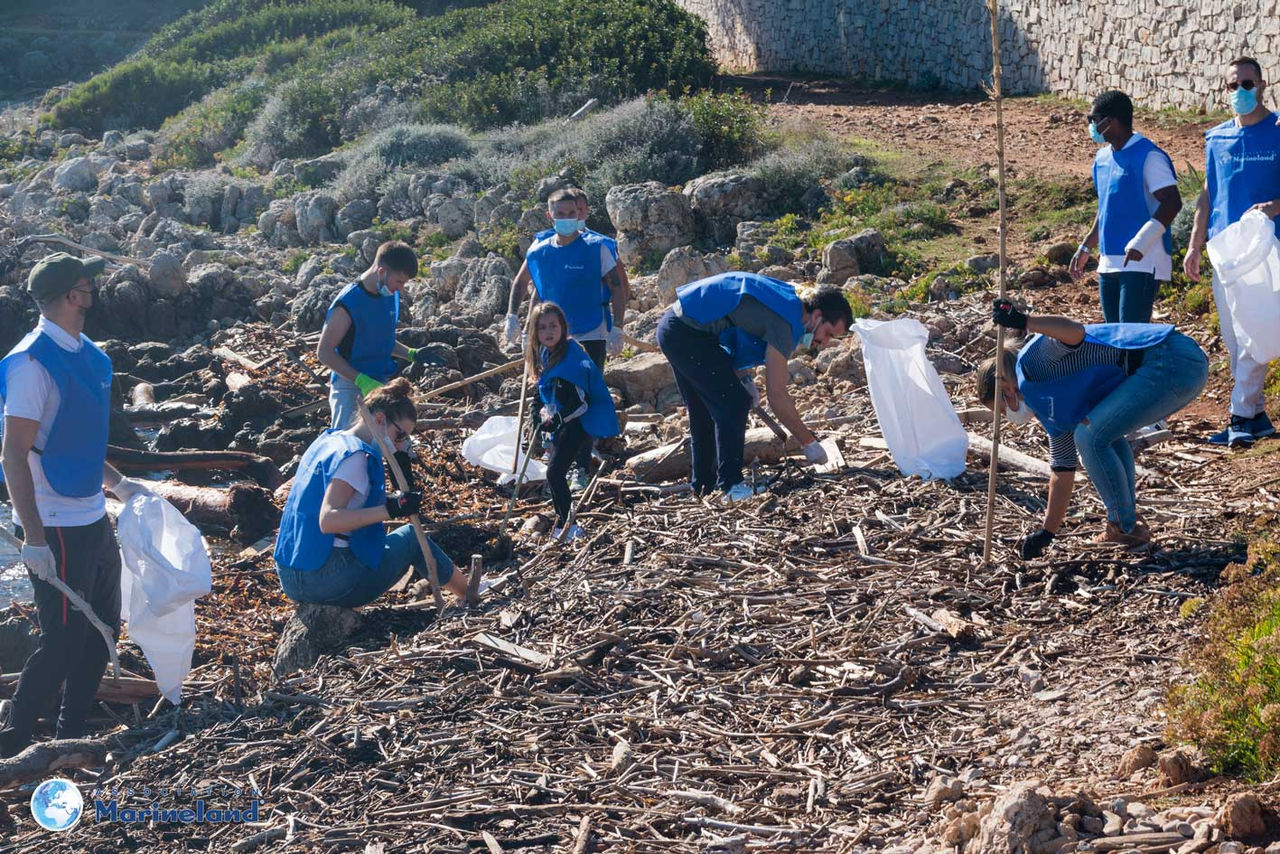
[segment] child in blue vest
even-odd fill
[[[510,293],[505,337],[512,346],[520,346],[520,327],[516,312],[526,290],[532,283],[539,301],[556,303],[562,310],[568,323],[569,334],[580,344],[597,366],[603,369],[607,354],[615,357],[621,353],[624,341],[622,329],[627,300],[627,282],[617,259],[617,247],[613,240],[588,229],[580,213],[586,210],[586,194],[578,187],[555,191],[548,199],[548,215],[554,226],[552,232],[541,234],[530,247]],[[578,455],[575,487],[585,486],[591,447],[587,444]]]
[[[359,396],[368,394],[390,379],[396,368],[394,360],[421,361],[426,353],[396,342],[395,332],[399,317],[399,291],[418,273],[418,261],[413,249],[402,241],[387,241],[379,247],[372,265],[357,280],[341,290],[330,306],[316,351],[318,360],[331,370],[330,387],[331,429],[344,430],[354,423],[358,410]]]
[[[992,317],[999,326],[1035,333],[1017,354],[1009,349],[1002,354],[1000,397],[1007,419],[1019,425],[1038,419],[1048,432],[1051,469],[1047,507],[1043,525],[1021,542],[1023,559],[1039,558],[1056,535],[1066,515],[1074,482],[1078,452],[1107,511],[1107,523],[1096,541],[1130,547],[1148,546],[1153,535],[1137,513],[1135,466],[1127,435],[1137,428],[1177,412],[1197,397],[1208,379],[1208,358],[1194,341],[1166,324],[1098,324],[1085,326],[1063,317],[1027,315],[1007,300],[996,299]],[[997,399],[995,357],[979,367],[977,393],[983,404],[993,408]]]
[[[422,495],[417,492],[386,494],[381,453],[375,435],[385,435],[394,445],[403,442],[416,428],[417,416],[408,379],[398,378],[371,392],[365,399],[372,421],[359,416],[351,429],[325,431],[304,453],[283,512],[274,557],[283,591],[292,601],[353,608],[372,602],[386,592],[411,565],[425,576],[425,563],[411,524],[406,524],[387,534],[383,522],[390,519],[404,519],[418,512]],[[455,571],[451,559],[429,540],[441,587],[460,597],[465,595],[466,579]]]
[[[1095,99],[1088,117],[1090,137],[1099,145],[1092,171],[1099,207],[1093,226],[1073,256],[1069,269],[1073,278],[1080,279],[1093,248],[1098,248],[1099,293],[1104,319],[1107,323],[1149,323],[1159,282],[1170,280],[1172,244],[1169,228],[1182,205],[1172,162],[1165,152],[1133,129],[1133,104],[1126,94],[1115,90],[1102,93]]]
[[[1225,77],[1223,92],[1235,117],[1207,131],[1205,185],[1198,199],[1183,270],[1192,281],[1200,281],[1201,253],[1207,241],[1252,210],[1260,210],[1273,219],[1280,213],[1280,130],[1276,115],[1264,105],[1265,82],[1258,61],[1247,56],[1231,61]],[[1276,430],[1266,412],[1264,390],[1269,366],[1257,362],[1239,348],[1234,331],[1230,309],[1216,276],[1213,287],[1222,340],[1229,354],[1230,368],[1234,383],[1230,400],[1230,419],[1227,427],[1209,437],[1209,443],[1238,447],[1275,434]],[[1280,236],[1280,220],[1275,225]]]
[[[567,477],[569,468],[592,439],[616,436],[620,431],[615,407],[604,381],[603,373],[579,343],[569,336],[565,315],[556,303],[542,302],[533,309],[533,333],[526,352],[530,372],[536,379],[542,410],[541,430],[552,448],[547,471],[547,479],[556,515],[553,536],[571,541],[582,534],[580,526],[568,524],[572,502]]]

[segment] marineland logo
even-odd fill
[[[83,797],[75,784],[68,780],[60,778],[55,778],[42,782],[33,792],[30,803],[33,818],[45,830],[56,832],[68,831],[77,824],[83,812],[84,804]]]

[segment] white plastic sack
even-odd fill
[[[1262,365],[1280,357],[1280,241],[1276,240],[1274,222],[1261,211],[1249,211],[1237,222],[1222,231],[1208,242],[1208,254],[1214,269],[1216,292],[1225,298],[1231,316],[1233,330],[1240,350]]]
[[[857,320],[855,329],[861,339],[865,367],[873,406],[882,432],[895,463],[905,476],[918,475],[926,479],[956,477],[964,471],[968,437],[955,412],[949,396],[925,351],[928,334],[924,326],[916,320],[907,318],[891,321]]]
[[[465,459],[472,464],[501,475],[499,482],[504,484],[514,481],[513,464],[516,454],[516,437],[518,429],[518,418],[511,416],[495,416],[486,420],[480,428],[463,442],[462,453]],[[525,473],[525,483],[546,480],[546,466],[538,460],[529,459]],[[518,465],[524,466],[524,457],[527,453],[527,445]]]
[[[211,563],[206,544],[198,529],[186,520],[172,504],[157,496],[137,495],[125,503],[116,524],[123,565],[121,618],[128,623],[129,636],[143,651],[155,674],[159,691],[175,705],[180,701],[182,684],[190,670],[195,641],[194,600],[211,590]]]

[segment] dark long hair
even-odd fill
[[[543,302],[532,308],[528,326],[525,358],[530,374],[535,377],[540,377],[544,370],[558,364],[566,355],[569,336],[567,322],[564,312],[558,305],[552,302]],[[537,336],[537,324],[546,314],[553,314],[558,318],[562,332],[562,337],[555,347],[551,348],[547,364],[544,369],[540,359],[540,346]]]

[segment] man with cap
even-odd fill
[[[0,733],[0,757],[15,755],[29,744],[36,720],[62,689],[57,738],[83,737],[86,719],[109,656],[96,630],[47,579],[57,577],[89,603],[96,615],[118,632],[121,601],[119,549],[106,511],[103,486],[123,501],[148,489],[138,482],[124,477],[106,462],[112,369],[108,356],[82,333],[85,317],[95,301],[94,277],[104,269],[104,259],[83,260],[58,252],[38,262],[29,275],[27,288],[41,311],[37,326],[0,361],[0,395],[4,418],[2,464],[14,512],[15,533],[23,540],[22,559],[32,580],[40,626],[38,647],[26,662],[20,676],[8,725]]]

